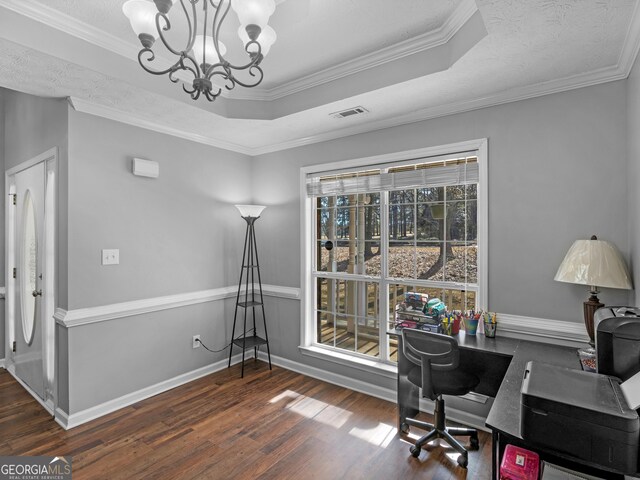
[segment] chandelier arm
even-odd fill
[[[258,68],[258,61],[260,57],[261,51],[261,47],[259,43],[255,40],[251,40],[245,47],[245,51],[249,54],[248,48],[253,44],[257,44],[259,49],[257,55],[250,60],[247,64],[241,65],[235,65],[225,61],[221,58],[225,64],[232,70],[240,71],[250,69],[254,67]]]
[[[182,53],[180,63],[183,69],[190,70],[193,74],[195,79],[201,77],[201,69],[196,60],[191,54]],[[185,65],[184,62],[185,59],[189,60],[193,64],[193,68]]]
[[[194,88],[191,89],[187,88],[186,84],[183,83],[182,87],[185,92],[191,95],[195,92],[198,90]]]
[[[231,71],[224,65],[218,65],[222,67],[222,70],[218,70],[209,72],[207,78],[211,79],[213,76],[217,76],[221,77],[224,81],[228,83],[223,86],[228,90],[232,90],[236,84],[236,80]],[[219,89],[218,95],[221,93],[221,89]]]
[[[218,87],[217,92],[214,93],[210,90],[205,90],[204,93],[205,97],[210,101],[215,101],[215,100],[220,94],[222,90],[219,88]]]
[[[219,42],[220,30],[225,19],[230,9],[231,5],[230,1],[227,1],[226,8],[225,7],[221,14],[221,8],[226,0],[220,0],[217,7],[213,4],[213,0],[204,0],[205,2],[209,1],[214,8],[216,9],[212,23],[212,34],[214,47],[218,56],[222,63],[228,63],[224,57],[221,53],[219,47]]]
[[[209,14],[208,9],[208,4],[207,0],[204,0],[203,4],[204,12],[202,39],[203,47],[202,53],[203,57],[202,61],[205,66],[207,55],[207,27]],[[204,67],[202,74],[206,73]],[[214,42],[215,44],[215,37]]]
[[[196,5],[199,0],[189,0],[192,6],[193,25],[191,19],[184,4],[184,0],[180,0],[187,20],[189,32],[188,35],[189,40],[185,51],[188,52],[192,50],[195,41],[197,26],[197,14]]]
[[[156,27],[160,38],[165,47],[173,54],[179,56],[183,53],[170,46],[162,31],[167,31],[171,29],[171,24],[166,14],[159,12],[156,15]],[[186,7],[183,0],[180,0],[187,22],[189,31],[187,46],[185,51],[189,51],[192,47],[195,36],[193,33],[192,23]],[[195,5],[192,1],[194,24],[197,22],[197,14]],[[160,22],[160,18],[165,19],[165,26],[161,28]]]
[[[254,87],[258,85],[262,82],[264,75],[262,68],[259,66],[255,65],[250,67],[248,71],[252,77],[258,77],[257,81],[250,83],[245,83],[241,81],[234,77],[234,82],[246,88]],[[254,73],[254,70],[257,70],[259,74]]]
[[[175,55],[180,55],[180,53],[171,47],[166,40],[162,31],[166,31],[170,30],[171,26],[170,20],[168,18],[164,13],[158,12],[156,15],[156,28],[160,38],[162,42],[169,51]],[[161,27],[160,22],[160,18],[164,18],[165,23],[164,27]]]
[[[138,59],[139,63],[144,70],[149,73],[155,75],[163,75],[171,72],[175,70],[181,61],[176,62],[175,64],[168,68],[164,70],[154,70],[146,66],[143,62],[142,56],[146,53],[148,53],[151,55],[146,60],[147,62],[151,62],[155,59],[155,55],[153,51],[149,48],[144,48],[139,51],[138,55]]]

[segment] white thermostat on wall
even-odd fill
[[[154,178],[159,177],[159,163],[155,161],[148,160],[137,158],[132,158],[132,171],[134,175],[139,176]]]

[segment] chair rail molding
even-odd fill
[[[202,303],[222,300],[235,297],[238,291],[238,286],[228,286],[219,288],[137,300],[127,302],[91,307],[67,310],[60,308],[56,308],[54,318],[59,325],[69,328],[143,314]],[[271,285],[264,284],[262,289],[265,296],[297,300],[300,296],[300,288]],[[241,292],[245,290],[243,285]]]

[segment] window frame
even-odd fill
[[[374,156],[307,166],[300,169],[301,275],[300,281],[301,289],[301,321],[300,348],[303,353],[360,368],[369,371],[382,371],[387,372],[395,370],[395,365],[391,365],[382,358],[369,357],[359,353],[340,350],[315,342],[315,310],[313,282],[315,277],[313,272],[315,251],[314,224],[315,199],[308,197],[306,190],[307,176],[346,169],[358,169],[396,163],[400,165],[404,162],[411,163],[425,158],[475,151],[479,170],[479,180],[477,190],[477,222],[478,226],[477,239],[477,304],[480,309],[487,309],[488,301],[488,139],[482,138],[468,141]],[[389,307],[387,297],[383,294],[379,307],[381,325],[387,325]],[[386,331],[380,328],[380,352],[386,352]],[[384,275],[379,280],[381,289],[394,280],[387,279]],[[354,280],[372,280],[369,276],[349,275]],[[388,221],[386,209],[381,209],[381,222]],[[388,248],[383,243],[381,238],[381,248]]]

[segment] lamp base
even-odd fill
[[[595,311],[605,306],[599,300],[597,296],[598,291],[591,291],[591,295],[588,300],[583,303],[584,319],[585,325],[588,335],[590,339],[589,344],[593,347],[595,346],[594,333],[594,317]]]

